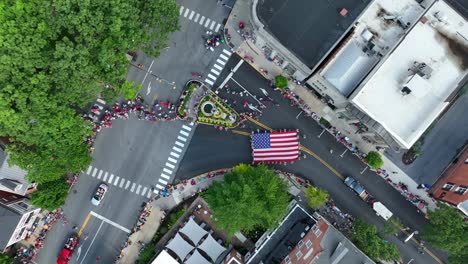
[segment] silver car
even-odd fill
[[[98,187],[96,191],[91,200],[91,203],[96,206],[98,206],[103,199],[108,189],[108,187],[106,184],[102,183],[101,183]]]

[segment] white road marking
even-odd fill
[[[101,175],[98,175],[98,179],[101,179]],[[104,176],[107,177],[105,176],[109,173],[107,172],[105,172]]]
[[[136,183],[133,183],[133,184],[130,191],[133,192],[135,189]]]
[[[166,162],[165,165],[166,166],[172,169],[176,168],[175,167],[173,164]]]
[[[224,68],[216,64],[214,64],[214,67],[217,69],[221,71],[221,70]]]
[[[142,197],[143,196],[145,195],[148,188],[146,187],[144,187],[141,193]]]
[[[130,230],[115,222],[96,213],[92,211],[90,213],[97,218],[103,221],[127,233],[128,233],[132,232]]]
[[[187,8],[184,14],[184,17],[188,17],[187,16],[190,10]]]
[[[191,127],[184,125],[181,127],[186,130],[190,131],[193,129]]]
[[[138,186],[135,193],[138,195],[140,192],[140,190],[142,186],[140,185],[138,185]]]
[[[125,190],[127,190],[131,183],[131,181],[129,180],[127,180],[127,183],[125,187]]]
[[[218,32],[221,26],[221,24],[218,24],[216,27],[215,32]]]
[[[180,157],[180,155],[176,153],[172,152],[170,152],[170,155],[175,157],[178,158]],[[178,143],[176,140],[176,145]],[[178,142],[181,144],[183,143]]]
[[[166,168],[163,168],[163,170],[165,173],[172,174],[172,171]]]
[[[207,17],[205,25],[203,26],[208,27],[209,24],[211,20],[208,18]]]
[[[180,153],[182,152],[182,149],[179,148],[174,146],[173,149],[174,150]]]
[[[91,166],[89,166],[87,172],[85,173],[89,175],[90,174],[93,167]]]
[[[104,174],[104,176],[103,181],[107,181],[108,173]]]
[[[168,160],[173,163],[176,164],[177,162],[177,160],[170,157],[168,157]]]
[[[184,8],[185,7],[181,6],[179,11],[179,15],[181,15],[184,9]]]
[[[168,182],[162,179],[159,179],[159,182],[165,184],[166,186]]]
[[[237,69],[241,66],[244,61],[245,60],[240,60],[239,62],[232,71],[225,79],[221,84],[219,87],[221,88],[225,86],[225,85],[232,77],[235,71],[237,71]]]
[[[224,59],[226,62],[229,58],[222,54],[220,54],[220,58]]]
[[[210,30],[213,30],[215,25],[216,25],[216,22],[214,21],[212,21],[212,23],[210,27]]]
[[[93,172],[92,177],[96,177],[95,176],[98,170],[97,168],[94,168]]]
[[[145,95],[149,95],[151,91],[151,82],[149,82],[147,89],[147,94]]]
[[[100,179],[104,171],[102,170],[101,169],[98,175],[98,179]]]
[[[205,18],[203,15],[199,22],[200,25],[202,25],[205,19]]]
[[[113,177],[114,179],[114,174],[111,174],[109,178],[109,181],[107,182],[112,183]]]
[[[198,20],[200,16],[200,15],[201,14],[197,13],[194,20],[195,23],[199,21]]]
[[[231,52],[225,49],[223,49],[223,54],[224,52],[227,56],[231,56],[233,54]]]
[[[144,83],[146,79],[148,74],[151,72],[151,68],[154,62],[154,61],[153,59],[150,65],[146,71],[146,73],[142,82],[142,85]]]
[[[177,139],[182,141],[185,142],[187,141],[187,139],[181,136],[178,136]]]
[[[217,59],[217,63],[221,64],[223,66],[227,63],[219,59]]]
[[[195,11],[192,10],[192,11],[189,17],[189,20],[193,20],[192,19],[195,14]]]
[[[211,71],[213,73],[217,75],[221,74],[220,73],[220,72],[212,68]]]
[[[162,190],[166,189],[162,186],[158,184],[156,184],[156,187]]]
[[[214,76],[210,74],[208,74],[208,78],[210,78],[214,80],[214,82],[217,78]]]
[[[184,144],[178,141],[176,141],[175,144],[181,147],[184,147]]]
[[[151,193],[152,192],[148,191],[147,196],[147,198],[150,198],[151,197]]]
[[[124,182],[125,184],[125,180],[123,177],[120,183],[119,188],[123,188]]]
[[[97,102],[98,102],[102,104],[102,105],[106,105],[106,102],[103,100],[99,98],[98,97]]]
[[[205,79],[205,82],[211,85],[215,84],[214,83],[214,82],[208,79]]]
[[[162,177],[166,179],[170,179],[170,176],[167,175],[162,173],[161,176]]]
[[[84,255],[82,260],[81,260],[80,264],[84,261],[89,251],[89,250],[92,246],[92,245],[94,242],[104,222],[105,221],[102,221],[92,240]],[[92,210],[91,213],[93,213]]]
[[[114,182],[114,184],[116,187],[118,183],[120,178],[121,177],[117,176]]]
[[[180,134],[181,134],[188,137],[189,135],[190,134],[186,132],[182,130],[181,129]]]

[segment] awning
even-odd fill
[[[191,245],[181,237],[179,233],[178,232],[175,236],[169,243],[166,247],[172,251],[183,261],[188,254],[195,248]]]
[[[179,264],[179,262],[170,255],[167,251],[163,250],[151,263],[152,264]]]
[[[203,242],[198,248],[202,250],[208,255],[209,255],[212,261],[214,262],[218,259],[217,258],[227,249],[222,246],[216,241],[214,239],[211,235],[208,235],[206,239]]]
[[[192,256],[191,256],[183,263],[186,264],[211,264],[211,262],[209,261],[198,252],[198,250],[195,250]]]
[[[191,217],[188,222],[185,224],[183,228],[178,231],[182,233],[188,237],[194,244],[194,245],[198,245],[199,242],[208,232],[202,228],[201,228]]]

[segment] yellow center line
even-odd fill
[[[254,119],[250,117],[247,117],[248,120],[265,129],[269,131],[273,131],[273,129],[269,127]]]
[[[232,129],[234,130],[232,130],[233,133],[242,135],[249,136],[251,135],[251,133],[243,131],[237,130]]]
[[[88,223],[90,219],[91,215],[91,211],[90,214],[89,212],[85,220],[78,233],[78,237],[80,237],[82,235],[83,231]]]
[[[329,164],[322,159],[316,154],[302,145],[300,145],[300,149],[306,153],[312,156],[325,166],[332,172],[341,179],[343,180],[344,178],[345,177],[336,170]]]

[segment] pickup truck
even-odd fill
[[[350,176],[349,176],[345,178],[344,183],[349,187],[355,192],[356,192],[361,199],[367,202],[369,197],[369,195],[360,183],[352,177]]]

